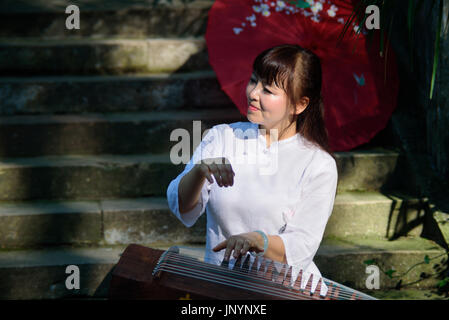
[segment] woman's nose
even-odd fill
[[[249,97],[254,100],[256,100],[258,97],[260,90],[259,92],[261,85],[262,84],[258,83],[251,89],[250,90]]]

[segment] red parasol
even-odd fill
[[[390,47],[384,59],[379,56],[379,40],[370,41],[364,33],[355,34],[358,26],[354,24],[339,43],[339,37],[354,8],[353,0],[308,0],[309,8],[299,8],[286,1],[262,0],[216,0],[210,10],[206,36],[210,62],[224,91],[236,105],[242,114],[247,115],[247,106],[245,89],[252,72],[252,64],[256,56],[265,49],[282,44],[297,44],[312,51],[320,57],[323,75],[322,93],[325,110],[325,122],[328,130],[330,147],[334,151],[346,151],[368,142],[381,130],[385,127],[396,105],[399,82],[394,54]]]

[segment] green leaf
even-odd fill
[[[425,264],[429,264],[430,263],[430,259],[428,255],[427,254],[424,258],[424,260]]]
[[[446,19],[446,26],[444,32],[444,34],[447,34],[449,29],[449,9],[448,12]]]
[[[361,9],[365,10],[364,9],[363,4],[366,2],[364,1],[359,1],[351,13],[350,17],[347,20],[344,26],[342,31],[339,36],[338,41],[338,42],[342,41],[347,31],[356,17],[360,15]]]
[[[373,259],[369,260],[365,260],[363,263],[367,265],[372,265],[376,263],[377,262]]]
[[[446,277],[446,278],[438,282],[438,287],[442,288],[443,287],[447,284],[449,283],[449,277]]]
[[[418,13],[421,9],[424,0],[418,0],[416,6],[415,4],[415,0],[409,0],[408,21],[409,38],[409,42],[410,68],[410,72],[413,73],[414,69],[414,54],[415,44],[414,37],[415,39],[414,32],[414,26],[416,17]]]
[[[432,77],[431,82],[430,95],[430,99],[432,99],[434,90],[436,76],[439,58],[440,51],[441,33],[442,22],[443,12],[443,0],[440,0],[439,13],[438,21],[437,30],[435,38],[435,45],[433,63]]]
[[[391,269],[385,272],[385,274],[391,279],[392,278],[392,274],[397,271],[395,270]]]

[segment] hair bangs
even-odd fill
[[[274,85],[277,87],[287,91],[287,87],[288,79],[290,74],[289,70],[290,66],[286,63],[278,56],[272,56],[268,55],[266,56],[260,58],[262,59],[257,59],[254,61],[253,68],[255,75],[260,79],[262,83],[270,85]]]

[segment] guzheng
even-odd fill
[[[315,274],[308,274],[300,269],[296,275],[293,267],[263,258],[247,255],[220,265],[209,264],[191,256],[181,254],[177,246],[164,251],[133,244],[126,248],[112,273],[109,291],[109,299],[162,299],[166,300],[179,299],[267,300],[375,300],[375,298]]]

